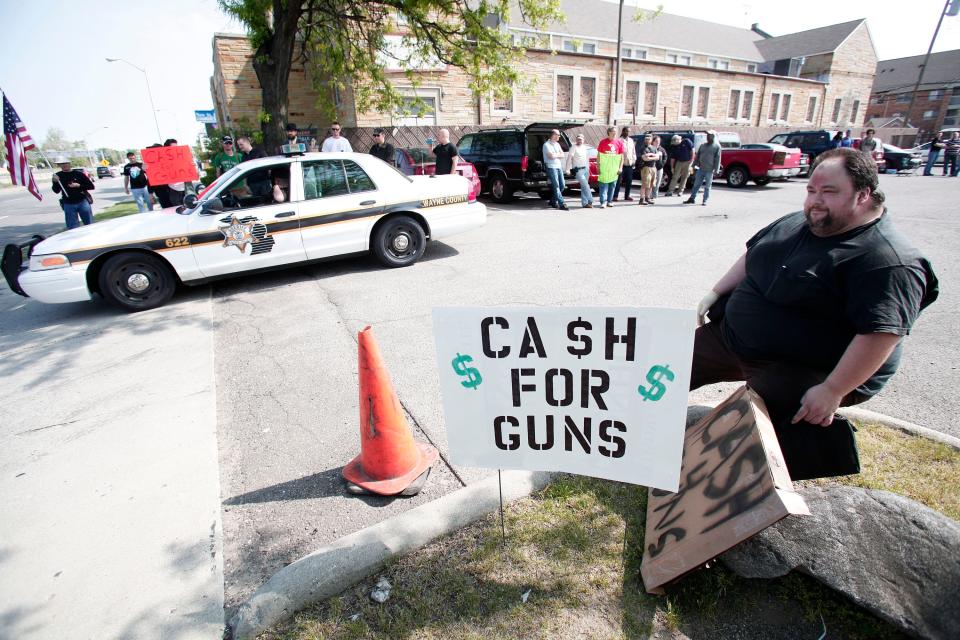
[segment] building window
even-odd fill
[[[817,96],[810,96],[808,100],[808,106],[806,115],[805,122],[813,122],[815,117],[816,112],[817,100]]]
[[[584,43],[582,46],[583,53],[592,54],[596,53],[596,43]]]
[[[730,98],[728,108],[728,119],[736,120],[739,113],[741,94],[741,90],[733,89],[730,93]]]
[[[899,103],[903,103],[905,104],[910,102],[910,94],[904,93],[902,94],[898,94],[896,98],[896,102]]]
[[[768,120],[772,121],[776,121],[779,107],[780,94],[776,93],[772,93],[770,99],[769,107]]]
[[[706,119],[708,114],[709,104],[710,89],[706,87],[698,87],[698,93],[696,113],[699,118]]]
[[[578,50],[575,42],[571,40],[563,40],[562,45],[562,50],[566,52],[577,52]]]
[[[839,122],[841,109],[842,105],[842,99],[836,98],[834,104],[831,122],[835,123]]]
[[[562,42],[562,50],[566,52],[577,52],[591,54],[596,54],[596,42],[590,41],[584,41],[564,38]]]
[[[923,112],[923,118],[926,119],[931,119],[936,118],[938,114],[938,110],[928,110]]]
[[[680,117],[691,118],[693,113],[694,87],[688,85],[682,87],[680,111]]]
[[[647,50],[631,46],[629,47],[621,47],[621,57],[627,59],[632,59],[643,60],[647,58]]]
[[[596,78],[590,77],[580,77],[579,112],[591,113],[595,113],[596,83]]]
[[[756,73],[757,71],[757,65],[754,63],[749,63],[746,65],[746,69],[748,73]]]
[[[656,116],[656,111],[658,99],[659,85],[655,82],[646,82],[645,85],[644,94],[643,115],[648,116]]]
[[[666,62],[674,64],[687,65],[687,66],[691,65],[691,58],[689,55],[685,55],[676,53],[666,53]]]
[[[555,96],[556,106],[555,111],[563,113],[573,113],[573,76],[569,75],[558,75],[556,78],[556,87]]]
[[[514,108],[514,97],[512,88],[508,93],[502,96],[493,95],[491,105],[492,113],[499,114],[508,113],[512,113]]]
[[[752,106],[754,99],[754,91],[744,91],[743,96],[741,110],[741,119],[746,120],[750,120],[752,113]]]
[[[640,81],[626,81],[625,86],[625,115],[636,115],[639,98],[639,93]]]
[[[725,70],[729,70],[730,66],[729,60],[710,58],[708,57],[707,66],[712,69]]]
[[[783,94],[781,100],[780,120],[786,123],[789,119],[789,114],[792,98],[791,94]]]
[[[930,90],[928,98],[930,100],[940,100],[943,96],[943,90]]]
[[[855,124],[856,122],[860,105],[860,101],[856,99],[853,103],[851,110],[850,123]]]

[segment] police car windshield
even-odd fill
[[[226,172],[201,191],[195,208],[204,202],[212,198],[219,188],[221,186],[230,182],[234,176],[242,171],[241,165],[237,165]]]

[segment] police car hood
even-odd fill
[[[190,216],[177,214],[174,207],[161,210],[134,214],[65,231],[46,239],[34,247],[33,254],[48,254],[115,244],[128,243],[168,236],[184,235],[187,233]]]

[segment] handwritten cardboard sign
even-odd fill
[[[790,514],[810,515],[804,500],[794,492],[773,428],[761,398],[744,385],[713,411],[686,430],[679,492],[675,493],[654,489],[649,490],[645,543],[641,572],[646,591],[661,594],[662,586],[692,570]]]
[[[561,471],[674,490],[678,488],[695,324],[695,313],[676,309],[497,307],[435,309],[433,315],[440,382],[451,460],[464,465],[492,468]]]
[[[148,179],[148,183],[152,186],[164,185],[172,183],[193,181],[198,179],[198,171],[189,145],[156,147],[142,149],[140,153]]]

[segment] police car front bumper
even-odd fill
[[[60,303],[86,301],[92,299],[87,283],[86,268],[65,267],[67,268],[38,271],[22,270],[18,278],[18,283],[26,295],[45,303]]]

